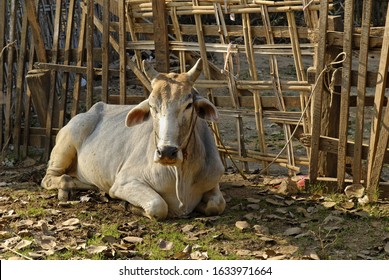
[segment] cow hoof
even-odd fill
[[[58,200],[63,201],[65,202],[69,200],[69,191],[60,189],[58,191]]]
[[[144,215],[149,218],[153,220],[162,220],[167,218],[168,214],[168,207],[167,203],[163,200],[155,200],[151,203],[150,203],[145,211]]]

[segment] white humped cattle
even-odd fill
[[[218,118],[217,109],[211,102],[197,93],[192,86],[201,73],[203,61],[199,60],[187,73],[177,74],[173,73],[165,74],[157,72],[147,62],[142,63],[145,73],[151,82],[152,91],[148,99],[135,106],[96,104],[87,112],[76,116],[64,127],[59,132],[49,160],[47,171],[41,185],[48,189],[58,189],[58,199],[67,200],[72,190],[96,189],[108,193],[110,197],[127,201],[133,212],[139,213],[152,219],[160,219],[187,215],[195,209],[206,215],[219,215],[224,211],[225,201],[219,188],[219,182],[224,170],[220,157],[207,121],[215,122]]]

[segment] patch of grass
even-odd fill
[[[118,225],[116,224],[103,224],[101,228],[102,235],[105,236],[113,236],[115,238],[119,238],[120,236],[120,232],[118,230]]]
[[[20,209],[16,210],[16,213],[22,217],[25,218],[34,218],[41,217],[45,215],[45,209],[41,207],[29,207],[29,208],[24,210]]]

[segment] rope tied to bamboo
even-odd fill
[[[7,48],[14,47],[16,43],[16,39],[15,41],[9,43],[1,50],[0,54],[0,58],[1,58],[4,52]]]
[[[344,52],[340,52],[330,63],[326,65],[317,77],[316,81],[311,90],[311,93],[309,97],[298,121],[295,128],[288,139],[284,146],[276,156],[265,168],[261,170],[260,174],[269,169],[269,167],[275,163],[275,162],[281,155],[285,150],[297,131],[300,124],[304,118],[305,114],[308,109],[310,104],[316,88],[322,76],[327,73],[333,73],[325,80],[324,79],[324,84],[330,93],[331,97],[330,105],[332,105],[332,98],[334,91],[335,82],[335,78],[336,72],[343,68],[341,67],[335,67],[335,66],[344,62],[346,58],[347,54]],[[329,83],[327,85],[325,81]],[[339,58],[342,57],[342,59]]]

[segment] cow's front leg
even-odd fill
[[[225,200],[220,190],[219,185],[216,186],[216,187],[209,191],[203,194],[202,200],[201,201],[196,208],[196,210],[206,215],[206,216],[210,216],[219,215],[224,211],[226,204]]]
[[[113,198],[121,199],[126,201],[130,203],[132,207],[135,207],[133,213],[139,214],[140,209],[141,214],[151,219],[156,219],[158,220],[167,218],[168,212],[168,206],[164,199],[153,189],[147,184],[136,179],[128,179],[125,181],[120,180],[116,181],[110,190],[109,195]]]

